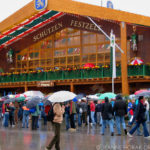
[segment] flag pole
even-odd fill
[[[111,40],[109,36],[108,36],[106,32],[103,31],[101,27],[96,24],[98,23],[95,23],[95,22],[91,17],[87,16],[87,17],[99,30],[110,40]],[[122,52],[120,53],[124,53],[124,51],[118,46],[119,45],[115,43],[115,47],[116,47]]]

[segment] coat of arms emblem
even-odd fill
[[[40,11],[46,8],[47,6],[47,0],[35,0],[35,4],[34,2],[35,6],[35,9],[39,11]]]

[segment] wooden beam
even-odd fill
[[[73,1],[74,0],[48,0],[48,5],[47,9],[51,10],[55,10],[57,11],[69,13],[81,15],[85,16],[89,16],[104,19],[113,20],[121,22],[122,21],[129,23],[145,25],[150,26],[150,17],[139,15],[122,11],[111,9],[103,7],[92,5],[87,4]]]
[[[125,53],[121,53],[121,69],[122,79],[121,77],[122,81],[122,94],[127,95],[125,94],[129,94],[129,90],[128,79],[127,62],[127,31],[126,24],[125,22],[121,22],[120,24],[121,34],[121,47],[124,52]]]
[[[25,82],[25,84],[24,88],[25,92],[29,90],[28,89],[27,82]]]
[[[71,81],[70,86],[70,91],[73,92],[74,92],[74,85]]]

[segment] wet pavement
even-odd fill
[[[101,135],[100,132],[101,127],[98,126],[94,127],[82,127],[78,128],[76,132],[70,132],[65,130],[65,126],[63,125],[62,124],[61,135],[61,150],[150,150],[150,140],[145,139],[143,136],[136,136],[136,135],[132,138],[130,138],[124,135],[120,136],[110,136],[109,129],[106,129],[106,132],[104,136]],[[9,128],[0,127],[0,150],[44,150],[46,145],[48,145],[48,144],[52,138],[53,134],[52,128],[50,124],[46,127],[45,128],[42,124],[40,127],[41,128],[36,131],[31,131],[31,129],[30,128],[26,129],[25,128],[21,128],[21,125],[17,126],[19,127]],[[150,125],[148,125],[148,129],[150,129]]]

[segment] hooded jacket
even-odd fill
[[[54,118],[53,122],[56,123],[62,123],[63,119],[64,110],[59,103],[55,103],[57,104],[54,104],[53,109],[54,114]]]
[[[102,119],[105,120],[109,120],[113,118],[109,118],[109,114],[112,114],[113,117],[113,111],[112,106],[106,98],[105,103],[102,104],[101,113],[102,111]]]
[[[114,111],[116,116],[120,116],[121,117],[126,115],[127,113],[127,106],[125,102],[126,101],[123,101],[121,96],[117,96],[119,97],[116,97],[116,101],[114,105],[113,111]]]

